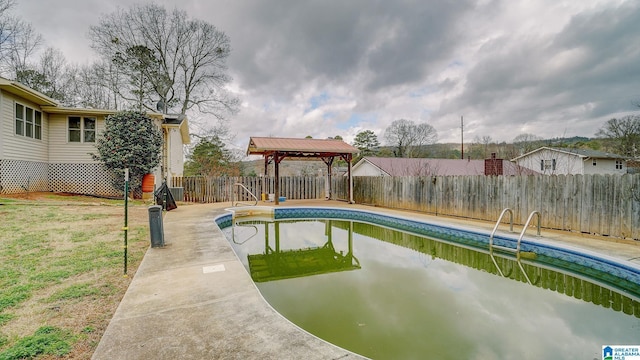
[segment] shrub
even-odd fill
[[[124,186],[124,169],[128,167],[130,176],[130,188],[134,190],[140,188],[144,174],[149,173],[160,163],[163,141],[162,134],[151,118],[141,112],[131,111],[124,111],[108,116],[105,120],[105,130],[99,136],[96,142],[97,153],[90,154],[94,160],[102,162],[104,166],[114,174],[113,186],[121,190]]]

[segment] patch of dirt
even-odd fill
[[[43,199],[45,198],[45,194],[48,195],[53,194],[49,192],[30,192],[28,193],[4,194],[0,194],[0,197],[4,198],[13,199],[19,199],[32,200]]]
[[[107,200],[113,200],[113,198],[83,195],[68,193],[40,192],[24,192],[26,193],[6,194],[0,194],[0,198],[14,199],[27,200],[64,200],[67,198],[82,199],[82,201],[93,202],[97,202]]]

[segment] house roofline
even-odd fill
[[[113,115],[119,111],[113,110],[103,109],[81,108],[75,108],[55,106],[41,106],[42,110],[47,113],[56,114],[84,115]]]
[[[369,160],[368,157],[364,157],[354,165],[352,171],[355,170],[356,167],[363,166],[361,165],[360,165],[363,161],[368,163],[373,166],[380,171],[388,176],[391,176],[391,174]]]
[[[121,111],[121,110],[104,109],[86,108],[64,107],[60,106],[41,106],[41,108],[44,112],[54,114],[84,115],[94,115],[98,116],[101,115],[106,116],[115,114]],[[151,112],[147,112],[144,114],[150,118],[161,120],[165,118],[166,115],[159,113]]]
[[[576,156],[580,158],[584,161],[595,158],[596,159],[626,159],[624,156],[616,154],[610,153],[609,156],[593,156],[589,155],[581,154],[575,151],[567,150],[560,148],[556,148],[548,147],[544,146],[536,149],[524,154],[510,160],[513,162],[519,159],[530,155],[537,152],[544,150],[548,150],[570,155]]]
[[[35,103],[41,106],[59,106],[59,102],[41,93],[22,84],[18,82],[13,81],[0,77],[0,90],[2,90],[22,98],[26,99]]]

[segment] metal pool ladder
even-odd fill
[[[493,249],[495,248],[507,252],[514,252],[518,261],[520,260],[521,252],[521,243],[522,239],[534,216],[537,216],[537,234],[539,237],[541,233],[540,214],[538,211],[533,211],[529,216],[521,232],[517,242],[516,249],[512,248],[493,244],[494,235],[505,214],[508,212],[510,216],[510,231],[513,232],[513,211],[509,208],[505,208],[502,212],[496,223],[490,236],[489,243],[489,247],[490,255],[493,256]]]
[[[232,206],[244,205],[253,206],[257,205],[258,201],[257,197],[245,186],[241,183],[236,183],[233,185],[237,188],[232,191]],[[245,204],[238,201],[237,202],[235,198],[239,190],[242,190],[253,198],[253,204]]]

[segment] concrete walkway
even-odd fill
[[[164,216],[165,247],[149,249],[97,348],[92,359],[325,359],[363,359],[358,356],[323,341],[301,330],[273,310],[262,298],[250,277],[213,220],[219,214],[225,213],[225,204],[182,205]]]
[[[226,211],[228,204],[183,205],[167,213],[164,218],[165,247],[149,249],[99,344],[92,359],[132,359],[364,359],[359,356],[325,342],[303,331],[278,314],[265,302],[213,219]],[[545,240],[562,242],[625,259],[640,265],[640,242],[628,241],[605,241],[595,237],[542,230]],[[287,205],[335,206],[365,209],[465,227],[491,229],[493,224],[382,209],[336,202],[302,202],[288,201]]]

